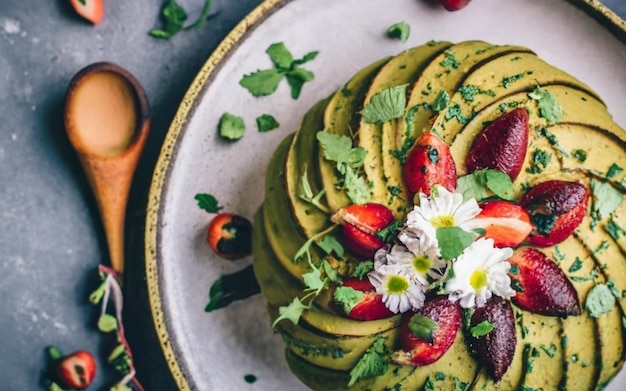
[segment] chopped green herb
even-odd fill
[[[363,280],[370,271],[374,269],[374,265],[372,261],[366,261],[362,262],[359,262],[356,267],[354,271],[351,273],[351,277],[353,277]]]
[[[583,265],[583,261],[578,257],[576,257],[574,261],[568,270],[571,273],[573,273],[582,269]]]
[[[546,138],[552,147],[553,146],[562,156],[569,157],[569,156],[568,152],[563,149],[560,145],[556,136],[552,133],[547,129],[547,128],[543,127],[539,129],[539,131],[540,135]]]
[[[325,235],[321,240],[317,242],[317,245],[329,255],[333,252],[339,257],[343,257],[344,253],[344,249],[342,245],[334,236],[330,235]]]
[[[624,199],[624,195],[618,190],[613,187],[610,183],[592,179],[590,185],[593,198],[593,209],[598,215],[601,218],[607,217],[617,209]]]
[[[609,313],[614,308],[616,300],[609,287],[604,284],[598,284],[592,288],[588,294],[585,305],[591,317],[597,318],[603,314]]]
[[[273,323],[272,327],[275,327],[281,320],[286,319],[290,320],[293,324],[297,325],[302,314],[306,310],[310,309],[310,306],[303,304],[298,297],[295,297],[292,302],[288,305],[279,307],[279,315]]]
[[[448,105],[450,101],[450,97],[447,91],[443,90],[440,90],[440,91],[434,102],[432,107],[435,111],[439,112],[445,109]]]
[[[460,123],[458,124],[466,124],[469,120],[470,118],[462,113],[460,104],[456,104],[449,107],[448,108],[445,114],[444,118],[447,122],[454,118],[455,119]]]
[[[608,179],[610,179],[617,175],[623,171],[623,168],[614,163],[612,163],[607,172],[606,177]]]
[[[350,387],[356,383],[359,379],[378,376],[383,374],[387,371],[388,363],[386,357],[388,353],[385,344],[385,339],[379,336],[370,348],[364,353],[350,373],[350,380],[347,387]]]
[[[392,38],[396,38],[404,42],[408,40],[410,33],[410,25],[405,22],[399,22],[394,24],[389,27],[386,33],[388,37]]]
[[[218,127],[219,134],[222,138],[233,141],[239,140],[243,135],[245,131],[245,124],[243,118],[226,112],[221,116]]]
[[[554,343],[551,343],[549,346],[543,345],[540,346],[543,351],[551,358],[555,357],[558,348],[557,347]]]
[[[548,91],[544,89],[537,85],[533,92],[528,94],[529,97],[537,101],[538,106],[540,115],[549,123],[552,124],[556,123],[562,120],[564,114],[562,108],[554,96]]]
[[[401,84],[403,85],[389,87],[375,94],[361,112],[363,120],[366,123],[381,124],[394,119],[400,118],[403,116],[406,103],[406,90],[409,84]]]
[[[272,115],[268,114],[263,114],[256,118],[256,121],[259,132],[265,132],[273,130],[279,127],[280,125],[278,122]]]
[[[620,226],[618,224],[613,218],[611,218],[605,227],[606,232],[610,235],[613,240],[618,241],[621,235],[622,236],[626,236],[626,230]]]
[[[161,15],[165,22],[165,28],[161,29],[156,28],[149,31],[149,35],[156,38],[164,39],[168,39],[183,30],[200,28],[205,22],[208,17],[212,1],[210,0],[206,0],[201,13],[197,20],[192,24],[186,27],[185,24],[188,16],[183,7],[178,4],[175,0],[169,0],[169,2],[162,8]]]
[[[460,66],[460,61],[457,59],[455,54],[451,49],[447,49],[444,53],[445,58],[439,64],[443,67],[450,67],[456,69]]]
[[[216,213],[222,209],[217,200],[213,195],[205,193],[200,193],[195,195],[194,199],[197,201],[198,207],[204,210],[209,213]]]
[[[549,164],[551,160],[551,154],[544,150],[538,149],[533,152],[532,158],[531,165],[526,171],[532,174],[538,174],[542,172]]]
[[[322,267],[326,275],[326,277],[330,282],[341,283],[341,279],[337,270],[333,268],[327,260],[323,260],[322,263]],[[343,247],[342,250],[343,252]]]
[[[336,302],[341,305],[345,313],[349,314],[352,309],[360,302],[363,301],[364,293],[347,286],[340,286],[334,291],[333,297]]]
[[[400,220],[395,220],[392,224],[376,232],[376,237],[382,241],[386,243],[391,243],[394,241],[403,225],[403,222]]]
[[[300,59],[295,59],[282,42],[278,42],[270,45],[266,51],[275,67],[271,69],[260,70],[243,76],[239,83],[243,87],[247,89],[252,95],[256,97],[269,95],[276,91],[280,82],[285,78],[291,90],[291,95],[293,99],[297,99],[301,92],[303,85],[307,82],[313,80],[314,73],[299,66],[314,59],[315,59],[318,53],[317,51],[310,52]]]
[[[532,71],[526,71],[528,72],[524,72],[517,74],[509,76],[503,77],[502,81],[502,85],[506,90],[510,85],[510,84],[519,80],[528,75],[532,74]]]
[[[459,256],[466,248],[470,246],[479,235],[475,232],[468,232],[459,227],[440,227],[436,229],[436,236],[441,249],[441,255],[443,259],[450,260]]]
[[[489,320],[484,320],[471,328],[471,333],[474,338],[479,338],[484,336],[490,333],[494,328],[493,324],[488,321]]]
[[[466,102],[473,102],[475,97],[480,94],[484,94],[494,98],[495,92],[491,90],[485,91],[474,85],[468,84],[460,87],[458,91]]]
[[[581,162],[581,163],[586,161],[587,157],[586,151],[585,151],[581,149],[576,149],[571,152],[571,155],[579,161]]]
[[[508,273],[511,275],[515,276],[519,275],[520,271],[520,269],[518,265],[512,264],[510,268]]]
[[[301,199],[313,205],[317,208],[327,213],[330,213],[327,207],[321,204],[321,199],[325,193],[324,189],[320,190],[317,194],[314,194],[311,186],[308,180],[308,174],[305,166],[303,169],[303,173],[300,180],[300,192],[298,195]]]
[[[252,384],[256,382],[257,381],[257,377],[255,375],[251,374],[247,374],[245,375],[244,376],[244,381],[245,381],[250,384]]]

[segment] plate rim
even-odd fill
[[[264,0],[241,20],[226,36],[211,54],[202,66],[188,88],[167,131],[154,168],[148,193],[144,234],[144,261],[149,307],[160,348],[173,379],[179,390],[191,390],[197,388],[188,375],[184,363],[178,357],[178,351],[175,340],[170,334],[171,327],[165,313],[166,304],[161,298],[160,265],[158,244],[161,238],[160,222],[163,214],[162,200],[172,168],[172,160],[175,155],[186,124],[195,111],[197,99],[225,62],[244,39],[248,35],[267,18],[282,7],[296,0]],[[598,0],[561,0],[569,3],[582,10],[615,36],[622,43],[626,44],[626,21]]]

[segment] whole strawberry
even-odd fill
[[[529,212],[532,221],[536,228],[529,236],[528,242],[533,245],[541,247],[548,247],[560,243],[573,233],[583,220],[587,207],[590,193],[586,186],[577,182],[558,180],[550,180],[539,184],[530,189],[520,200],[519,204]]]
[[[454,191],[456,187],[456,166],[450,151],[449,146],[434,133],[430,132],[425,132],[417,139],[413,148],[409,154],[403,168],[405,181],[408,188],[412,193],[421,192],[429,196],[433,185],[438,184],[450,191]]]

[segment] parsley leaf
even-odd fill
[[[292,323],[297,325],[299,320],[301,316],[304,311],[309,309],[309,306],[302,303],[298,297],[295,297],[292,302],[288,305],[279,307],[279,315],[273,323],[272,327],[275,327],[281,320],[286,319],[290,320]]]
[[[399,22],[394,24],[389,27],[386,33],[388,37],[392,38],[396,38],[405,43],[408,39],[410,34],[410,25],[405,22]]]
[[[325,282],[321,276],[321,270],[313,266],[311,271],[302,275],[303,281],[307,289],[305,290],[315,292],[316,294],[320,292],[325,286]]]
[[[334,300],[341,305],[346,314],[349,314],[352,309],[363,299],[364,293],[355,289],[351,287],[345,286],[339,286],[335,291],[333,295]]]
[[[300,59],[294,59],[292,55],[282,42],[278,42],[270,45],[266,51],[272,61],[274,68],[263,70],[258,70],[250,74],[243,76],[239,83],[243,87],[247,89],[253,96],[257,97],[269,95],[276,91],[281,81],[285,78],[291,90],[291,95],[294,100],[298,98],[305,83],[314,79],[314,73],[299,66],[314,59],[318,54],[317,50],[306,54]]]
[[[279,127],[280,125],[278,122],[272,115],[268,114],[263,114],[256,118],[256,121],[259,132],[265,132],[273,130]]]
[[[625,196],[607,182],[602,182],[593,178],[590,183],[593,197],[593,210],[602,218],[606,217],[613,213],[622,202]]]
[[[558,122],[562,119],[564,114],[562,108],[554,96],[548,91],[544,89],[537,85],[533,91],[527,95],[532,99],[536,100],[538,105],[540,114],[548,123],[553,124]]]
[[[389,366],[386,358],[387,352],[385,344],[385,338],[378,336],[376,340],[373,344],[364,354],[357,363],[350,373],[350,380],[347,387],[350,387],[356,383],[359,379],[378,376],[384,374]]]
[[[380,91],[375,94],[361,112],[364,122],[375,124],[382,124],[393,119],[402,118],[406,104],[406,90],[409,84],[403,84],[398,86],[392,86]]]
[[[219,134],[222,138],[233,141],[239,140],[243,135],[245,131],[245,124],[243,118],[226,112],[221,116],[218,127]]]
[[[363,261],[358,264],[355,269],[351,274],[351,277],[354,277],[362,280],[370,271],[374,269],[374,263],[371,261]]]
[[[436,235],[441,251],[441,255],[444,260],[451,260],[461,255],[466,248],[470,246],[479,235],[478,233],[474,232],[466,231],[459,227],[440,227],[436,229]]]
[[[205,193],[200,193],[195,195],[194,199],[197,201],[198,207],[210,213],[217,213],[223,207],[219,205],[217,199],[213,195]]]
[[[162,30],[157,28],[149,30],[149,35],[156,38],[165,39],[169,39],[182,30],[200,28],[205,22],[209,15],[212,0],[206,0],[200,15],[194,23],[186,27],[185,24],[188,16],[184,8],[174,0],[171,0],[162,8],[161,15],[165,22],[165,26]]]
[[[489,320],[484,320],[471,328],[471,333],[474,338],[478,338],[486,335],[490,333],[494,328],[493,324],[488,321]]]

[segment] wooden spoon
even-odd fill
[[[71,80],[66,95],[64,119],[66,130],[70,141],[77,153],[96,199],[106,235],[111,265],[114,270],[121,274],[124,268],[124,231],[126,208],[132,180],[140,156],[146,142],[150,124],[149,106],[146,94],[139,82],[126,70],[117,64],[106,62],[99,62],[88,66],[79,71]]]

